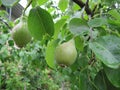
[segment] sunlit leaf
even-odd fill
[[[48,1],[49,0],[38,0],[39,5],[42,5]]]
[[[70,0],[59,0],[59,5],[58,5],[61,10],[64,11],[65,11],[68,6],[68,1]]]

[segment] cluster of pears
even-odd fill
[[[74,39],[72,39],[67,42],[65,42],[57,46],[55,52],[55,59],[58,64],[62,64],[68,66],[72,65],[75,61],[77,57],[77,51],[75,47],[75,44]],[[27,22],[23,19],[21,19],[19,23],[17,25],[16,24],[12,30],[12,37],[16,45],[20,48],[25,47],[23,46],[27,46],[25,45],[30,42],[32,37],[28,29]]]
[[[22,19],[21,19],[19,23],[15,25],[13,29],[12,30],[12,37],[16,45],[20,48],[25,47],[23,46],[27,46],[25,45],[30,42],[32,37],[28,29],[27,22],[26,20]]]
[[[55,54],[55,59],[58,64],[62,64],[68,66],[72,65],[75,61],[77,57],[77,51],[75,47],[75,44],[74,39],[72,39],[67,42],[65,42],[60,45],[56,47]]]

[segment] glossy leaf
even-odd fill
[[[1,0],[2,4],[7,7],[11,7],[18,3],[20,0]]]
[[[59,5],[58,5],[61,10],[64,11],[65,11],[68,6],[68,0],[59,0]]]
[[[88,26],[86,21],[79,18],[75,18],[71,19],[71,20],[69,24],[69,28],[71,33],[75,35],[78,35],[89,32],[89,26]]]
[[[95,19],[91,19],[88,23],[89,26],[92,27],[99,27],[103,25],[106,25],[107,23],[107,19],[103,18],[93,18]]]
[[[51,36],[54,34],[54,25],[51,15],[45,10],[39,7],[34,7],[36,8],[32,8],[28,17],[28,25],[29,31],[30,31],[32,36],[36,39],[41,40],[45,34],[47,34]]]
[[[118,68],[120,65],[120,38],[116,37],[117,36],[107,35],[109,36],[105,36],[101,37],[94,42],[90,43],[89,42],[89,46],[95,54],[96,55],[96,59],[97,58],[103,62],[103,63],[109,67],[114,68]]]
[[[58,44],[58,40],[53,40],[49,42],[46,49],[46,54],[45,58],[46,56],[46,61],[47,63],[51,68],[55,68],[55,60],[54,56],[55,52],[55,49]]]
[[[39,5],[41,5],[47,2],[49,0],[38,0]]]
[[[104,68],[106,75],[109,80],[115,87],[119,87],[120,89],[120,68],[116,69],[109,68],[105,66]]]

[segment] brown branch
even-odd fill
[[[93,16],[97,7],[97,5],[95,5],[94,9],[92,11],[92,15],[90,16]]]
[[[85,5],[85,3],[80,0],[73,0],[73,2],[74,2],[80,6],[82,9]]]
[[[92,15],[92,13],[91,9],[90,9],[88,4],[89,2],[89,0],[87,0],[85,6],[85,10],[88,15]]]
[[[90,0],[85,1],[87,2],[85,3],[81,0],[73,0],[74,3],[78,4],[81,8],[85,7],[85,12],[86,10],[87,15],[89,15],[93,16],[94,14],[94,10],[91,10],[89,7],[89,3],[88,5],[89,1]],[[96,6],[95,7],[96,9]]]

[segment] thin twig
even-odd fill
[[[1,20],[10,30],[11,28],[8,23],[4,21],[4,20],[0,18],[0,22]]]
[[[24,16],[25,12],[30,5],[31,5],[32,1],[32,0],[27,4],[27,5],[24,10],[23,13]]]
[[[94,11],[96,10],[91,10],[88,3],[89,3],[89,0],[85,1],[87,2],[85,3],[81,0],[73,0],[73,2],[74,2],[80,6],[81,8],[85,7],[85,12],[86,10],[87,15],[91,15],[91,18],[94,14]],[[93,9],[96,9],[96,5],[95,8]]]

